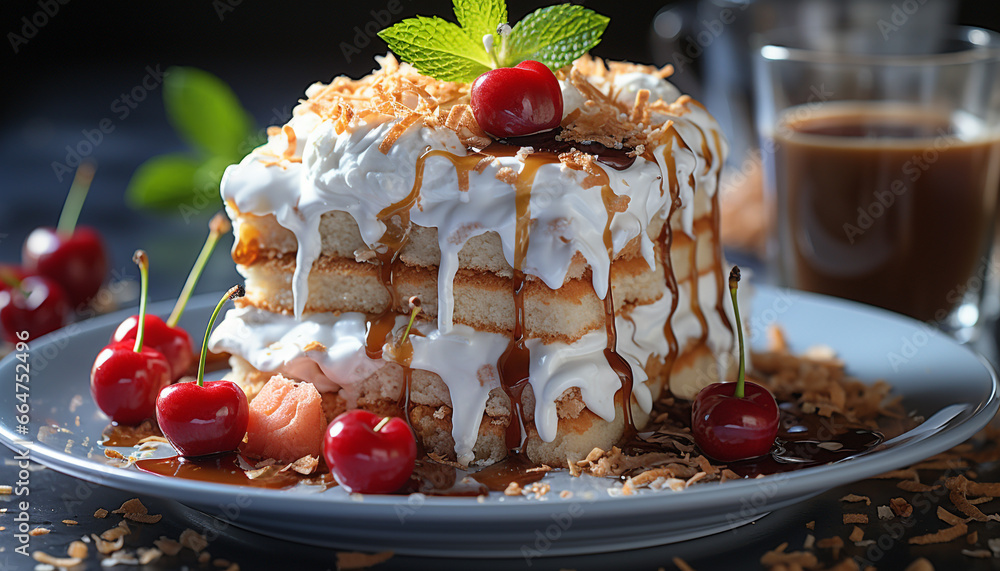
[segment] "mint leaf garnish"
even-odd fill
[[[163,91],[164,101],[169,119],[181,136],[190,144],[206,154],[238,159],[238,149],[250,133],[254,123],[227,84],[210,72],[190,67],[174,67],[167,70]]]
[[[498,24],[507,23],[507,9],[504,0],[454,0],[454,11],[457,19],[464,32],[473,40],[481,44],[485,35],[490,34],[496,34]]]
[[[534,60],[543,63],[554,70],[569,64],[598,44],[603,33],[609,22],[609,18],[578,5],[563,4],[542,8],[528,15],[514,26],[500,53],[500,63],[504,66],[512,66],[526,60]]]
[[[126,199],[129,205],[135,208],[167,209],[176,207],[192,198],[195,187],[195,176],[201,164],[201,160],[186,154],[179,153],[156,156],[141,164],[133,175],[126,190]]]
[[[470,82],[492,67],[492,63],[481,41],[475,41],[457,25],[437,17],[427,17],[417,16],[403,21],[383,30],[378,34],[401,59],[410,63],[422,74],[444,81]]]

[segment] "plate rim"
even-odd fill
[[[759,487],[772,485],[780,477],[782,490],[775,498],[817,493],[831,488],[817,485],[829,473],[842,471],[845,466],[853,467],[843,484],[867,478],[887,470],[884,460],[890,457],[892,466],[904,466],[948,449],[966,440],[988,423],[1000,407],[1000,382],[992,364],[977,352],[935,329],[928,327],[930,335],[960,350],[977,361],[990,378],[989,395],[973,409],[947,421],[942,429],[916,442],[883,451],[878,450],[840,462],[757,479],[725,482],[725,488],[703,485],[677,493],[657,493],[613,497],[609,494],[587,501],[588,509],[596,511],[625,511],[631,516],[662,512],[664,502],[669,502],[671,509],[731,507],[735,498],[744,497]],[[69,454],[48,446],[34,438],[26,440],[18,436],[5,424],[0,424],[0,441],[11,450],[28,449],[33,460],[43,465],[82,480],[126,491],[135,491],[152,496],[201,505],[217,505],[220,494],[248,496],[251,501],[316,502],[317,493],[265,489],[163,477],[108,465],[84,456]],[[428,496],[411,521],[453,518],[458,511],[474,507],[480,515],[512,521],[551,512],[554,506],[564,505],[571,500],[501,501],[479,504],[475,498]],[[848,309],[878,318],[904,322],[910,326],[918,326],[921,322],[885,310],[838,298],[767,285],[756,285],[753,290],[755,308],[761,299],[781,294],[802,298],[813,304],[836,310]],[[347,496],[322,498],[331,506],[360,503],[372,506],[369,519],[380,519],[389,510],[406,503],[408,495],[365,495],[361,503]],[[72,324],[79,328],[69,334],[68,339],[119,323],[132,310],[124,310]],[[209,293],[193,297],[187,306],[194,311],[214,306],[220,294]],[[32,349],[66,336],[66,329],[30,341]],[[150,303],[149,313],[166,313],[173,303]],[[14,359],[13,353],[0,360],[0,370],[9,366]]]

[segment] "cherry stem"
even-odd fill
[[[736,398],[744,398],[745,376],[744,340],[742,329],[742,322],[740,317],[737,299],[737,294],[738,284],[741,278],[740,271],[738,266],[733,266],[729,279],[729,287],[734,309],[734,314],[737,325],[739,348],[739,370],[735,393]]]
[[[241,284],[229,289],[219,302],[212,314],[202,342],[197,379],[198,386],[203,387],[204,383],[205,364],[208,350],[207,347],[210,335],[218,315],[226,301],[230,299],[236,299],[245,295],[245,287]]]
[[[22,280],[18,279],[14,272],[8,269],[2,269],[0,272],[0,280],[8,286],[18,291],[23,297],[28,298],[28,293],[22,288]]]
[[[402,339],[401,344],[405,344],[408,338],[411,329],[415,321],[416,316],[421,311],[419,298],[414,296],[409,299],[409,304],[412,308],[409,322],[404,332]]]
[[[222,213],[217,213],[212,219],[209,224],[210,231],[205,243],[189,274],[180,294],[166,322],[169,327],[175,327],[183,313],[194,289],[198,282],[221,236],[231,230],[231,226],[227,217]]]
[[[391,419],[391,417],[383,417],[380,421],[373,429],[374,432],[379,432]]]
[[[146,310],[148,287],[148,267],[149,263],[147,254],[142,250],[136,250],[133,256],[133,262],[138,265],[140,273],[140,281],[141,285],[140,298],[139,320],[137,326],[137,334],[133,349],[134,352],[141,353],[143,348]]]
[[[78,168],[66,199],[63,206],[57,226],[57,234],[64,238],[71,236],[75,230],[78,219],[94,176],[95,168],[92,162],[84,162]]]

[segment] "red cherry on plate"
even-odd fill
[[[109,270],[108,255],[99,234],[92,228],[77,227],[77,221],[91,184],[95,170],[93,164],[84,161],[78,168],[61,212],[57,228],[37,228],[27,237],[22,250],[22,260],[26,269],[33,273],[44,275],[58,282],[65,291],[73,309],[95,297]]]
[[[416,455],[416,443],[412,431],[403,419],[396,417],[382,417],[360,408],[341,414],[331,422],[327,429],[324,439],[323,451],[326,461],[338,483],[351,493],[389,493],[395,491],[408,481],[413,471]]]
[[[16,334],[27,330],[28,339],[33,339],[61,328],[65,324],[70,308],[62,288],[54,281],[43,276],[28,276],[21,279],[17,279],[18,272],[5,272],[0,283],[4,284],[0,289],[0,321],[3,339],[13,344],[22,339]]]
[[[694,401],[692,412],[692,432],[697,444],[706,455],[721,462],[728,462],[759,457],[769,453],[777,434],[779,423],[779,410],[775,400],[767,389],[748,380],[744,384],[744,397],[735,397],[736,382],[714,383],[701,390]]]
[[[106,277],[109,267],[108,257],[102,241],[96,230],[88,227],[78,227],[69,235],[61,235],[53,228],[44,227],[33,230],[25,242],[22,253],[23,262],[26,269],[48,277],[61,284],[68,295],[71,305],[75,308],[93,298],[98,292]]]
[[[740,271],[738,266],[734,266],[729,277],[729,286],[737,328],[739,344],[739,369],[737,383],[714,383],[702,389],[696,396],[692,410],[692,434],[696,443],[706,455],[719,461],[726,462],[755,458],[767,454],[774,443],[779,425],[779,413],[776,401],[767,389],[757,384],[745,380],[744,342],[737,298],[737,293]]]
[[[95,360],[91,372],[91,393],[99,408],[114,421],[123,424],[137,424],[154,415],[157,396],[161,389],[170,384],[170,365],[163,353],[150,346],[144,345],[145,333],[144,328],[148,287],[148,259],[145,252],[137,249],[132,260],[139,266],[141,281],[139,330],[135,341],[124,341],[110,344],[100,351]]]
[[[176,383],[162,389],[156,401],[156,419],[161,430],[180,455],[189,457],[200,456],[236,450],[245,436],[249,420],[249,407],[246,395],[240,387],[231,381],[211,381],[199,386],[197,382]]]
[[[203,342],[196,382],[175,384],[162,389],[156,400],[156,419],[164,435],[181,456],[194,457],[236,450],[246,434],[249,420],[249,407],[246,395],[238,385],[229,381],[204,382],[205,359],[207,355],[207,342],[216,319],[226,301],[246,294],[243,286],[234,286],[221,299],[210,318]]]
[[[154,416],[157,396],[162,389],[170,384],[170,366],[165,356],[152,347],[144,347],[138,352],[134,350],[134,344],[130,341],[109,344],[97,355],[91,371],[91,393],[98,407],[114,421],[126,425],[135,425]]]
[[[166,358],[170,364],[171,370],[171,380],[176,381],[186,372],[194,361],[194,356],[190,336],[184,329],[167,325],[158,315],[145,315],[145,344],[159,350]],[[116,330],[111,338],[111,342],[134,340],[138,332],[139,315],[133,315],[124,320]]]
[[[549,68],[540,62],[528,60],[512,68],[499,68],[485,72],[474,81],[471,88],[471,108],[480,127],[494,137],[503,138],[527,135],[555,128],[562,120],[563,104],[561,88],[555,76]]]

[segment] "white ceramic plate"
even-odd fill
[[[0,376],[5,393],[0,398],[0,439],[17,450],[27,447],[35,461],[81,479],[139,494],[172,499],[218,517],[220,529],[230,524],[271,536],[329,547],[374,551],[391,550],[402,554],[465,557],[528,557],[627,550],[682,541],[732,528],[831,488],[909,464],[948,449],[973,435],[993,417],[998,407],[997,380],[990,366],[972,351],[924,324],[865,306],[822,296],[761,287],[754,298],[751,331],[761,334],[769,323],[781,323],[795,351],[823,343],[836,349],[854,375],[867,380],[886,378],[903,397],[906,407],[928,418],[922,425],[864,454],[841,462],[753,480],[695,486],[682,492],[650,491],[626,498],[609,494],[610,481],[558,473],[546,477],[554,490],[540,500],[494,494],[481,503],[474,497],[371,496],[351,498],[338,487],[319,493],[305,489],[267,490],[170,478],[107,465],[97,441],[108,421],[89,397],[89,371],[93,358],[125,315],[119,313],[79,324],[30,343],[30,424],[27,441],[17,434],[14,353],[0,362]],[[182,323],[189,331],[201,332],[218,295],[193,299]],[[38,440],[40,429],[47,426],[65,428]],[[82,403],[70,410],[74,395],[82,395]],[[572,498],[559,498],[559,490],[573,490]],[[151,311],[168,310],[167,306],[152,306]]]

